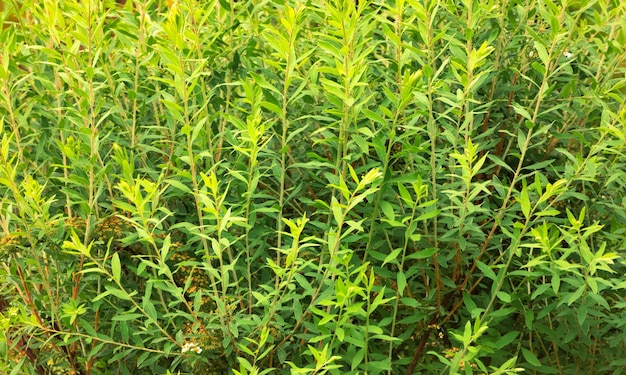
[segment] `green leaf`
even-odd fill
[[[506,333],[497,340],[495,344],[495,347],[499,348],[503,348],[515,340],[515,338],[519,335],[519,331],[511,331]]]
[[[376,308],[381,305],[383,305],[392,300],[396,297],[384,298],[385,290],[386,288],[383,286],[376,296],[374,300],[368,310],[369,314],[373,313]]]
[[[428,258],[435,254],[438,250],[438,248],[427,248],[429,249],[419,250],[407,256],[407,259],[421,259]]]
[[[336,223],[338,224],[343,223],[343,216],[342,207],[335,197],[332,197],[331,208],[332,213]]]
[[[391,221],[395,220],[395,216],[393,207],[390,203],[385,201],[381,201],[380,206],[383,213],[387,219]]]
[[[503,291],[499,291],[496,295],[502,302],[506,303],[510,303],[511,301],[511,295]]]
[[[514,314],[518,313],[518,309],[514,307],[509,307],[511,308],[500,308],[493,310],[490,314],[491,317],[495,319],[509,317],[513,315]]]
[[[537,367],[541,367],[541,363],[535,354],[531,352],[527,349],[526,348],[522,348],[522,353],[526,361],[533,366]]]
[[[527,188],[524,183],[524,185],[520,195],[518,199],[518,201],[520,204],[524,217],[528,220],[530,216],[531,207],[530,206],[530,200],[528,195]]]
[[[442,211],[438,210],[432,210],[423,214],[422,214],[415,219],[416,221],[425,220],[432,218],[438,215]]]
[[[414,204],[413,200],[410,194],[406,188],[402,183],[398,183],[398,190],[402,199],[407,205],[411,206],[415,205]]]
[[[397,281],[398,294],[403,297],[403,292],[407,284],[406,276],[404,272],[403,271],[399,271],[396,277],[397,277],[396,281]]]
[[[111,263],[111,268],[114,280],[119,282],[121,279],[121,266],[118,252],[114,252],[112,256]]]
[[[144,317],[144,315],[143,314],[133,313],[123,313],[114,316],[110,319],[113,321],[125,321],[139,319]]]
[[[165,263],[168,258],[168,254],[171,246],[171,236],[169,233],[164,240],[163,244],[160,250],[160,259],[163,264]]]
[[[338,338],[339,342],[343,342],[345,337],[345,332],[343,328],[342,327],[338,327],[335,329],[335,333],[337,336],[337,340]]]
[[[383,264],[383,266],[388,263],[392,263],[397,264],[397,259],[402,250],[401,248],[396,248],[398,249],[395,249],[389,254],[385,257]]]
[[[551,217],[556,216],[560,214],[560,211],[555,209],[546,209],[535,213],[534,215],[537,217],[547,216]]]
[[[495,281],[497,277],[494,271],[487,265],[481,261],[480,260],[476,260],[477,267],[478,267],[484,276],[490,279]]]
[[[465,305],[467,310],[473,318],[475,318],[481,313],[485,310],[483,308],[479,309],[476,304],[472,299],[470,294],[469,294],[465,292],[463,294],[463,301]]]
[[[120,299],[125,300],[131,300],[131,295],[125,292],[110,285],[105,285],[105,289],[107,289],[107,290],[97,296],[93,299],[92,298],[92,302],[95,302],[107,296],[112,295]],[[137,292],[133,292],[134,295]]]
[[[93,337],[97,337],[98,335],[93,327],[87,320],[81,318],[77,320],[80,322],[80,326],[91,336]]]
[[[512,106],[515,112],[520,115],[527,120],[531,121],[533,119],[532,118],[529,112],[523,107],[517,103],[512,103]]]
[[[540,59],[545,67],[548,68],[549,62],[549,56],[547,51],[545,47],[541,42],[537,41],[534,42],[535,49],[536,49]]]
[[[570,306],[575,302],[579,300],[582,295],[585,291],[586,287],[585,285],[580,285],[574,293],[571,293],[567,299],[567,305]]]
[[[520,128],[517,133],[517,142],[519,151],[521,152],[526,148],[526,144],[527,138],[526,133]]]
[[[420,306],[420,302],[418,301],[414,298],[404,297],[405,298],[401,298],[400,302],[404,305],[410,307],[416,308]]]
[[[365,348],[360,348],[355,354],[352,358],[351,365],[351,370],[355,370],[362,362],[365,356],[366,350]]]
[[[158,320],[158,316],[155,308],[150,299],[144,298],[143,307],[144,310],[148,316],[150,320],[154,322],[155,324]]]
[[[498,157],[494,155],[488,154],[487,153],[487,158],[499,166],[509,171],[509,172],[513,172],[513,170],[511,167]]]
[[[164,182],[170,185],[175,188],[180,190],[185,193],[191,193],[192,191],[189,187],[180,181],[172,179],[168,179],[164,181]]]
[[[529,330],[532,330],[533,328],[533,323],[535,318],[534,313],[532,310],[526,310],[524,313],[525,322],[526,326]]]
[[[462,342],[465,347],[466,347],[470,346],[472,339],[471,341],[472,335],[472,326],[470,321],[467,321],[465,325],[462,337]]]
[[[379,114],[367,109],[363,109],[363,114],[370,120],[380,125],[385,126],[387,125],[387,121],[381,116]]]
[[[577,316],[578,324],[582,327],[586,319],[588,312],[588,310],[586,304],[579,304],[581,305],[577,306]]]

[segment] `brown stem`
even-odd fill
[[[420,340],[418,347],[414,353],[413,358],[411,362],[407,368],[406,375],[412,375],[423,353],[427,343],[430,336],[430,329],[425,329]],[[438,322],[440,314],[439,312],[436,312],[430,320],[427,326],[427,328],[433,325],[439,325]],[[447,294],[444,298],[443,305],[447,306],[451,302],[454,292]]]
[[[419,344],[414,354],[412,361],[408,366],[406,374],[409,375],[413,374],[415,367],[416,367],[428,341],[430,334],[430,330],[426,329],[423,334]],[[434,317],[431,321],[437,321]]]
[[[19,264],[15,266],[21,281],[24,293],[23,296],[25,297],[27,304],[30,308],[31,312],[36,319],[41,328],[46,332],[46,336],[50,337],[47,326],[41,317],[34,303],[23,272]],[[78,374],[83,375],[83,373],[76,363],[75,358],[74,351],[66,347],[60,348],[54,343],[52,341],[51,346],[57,351],[65,354],[73,370]],[[23,348],[28,354],[28,350],[33,351],[24,344],[27,347]],[[36,359],[36,355],[33,353],[34,359]],[[21,341],[18,341],[18,346]],[[32,359],[30,355],[28,357]]]
[[[42,366],[37,364],[37,355],[32,349],[28,347],[22,336],[20,336],[15,344],[15,348],[16,347],[20,353],[24,353],[35,367],[37,374],[43,375],[45,374],[45,370]],[[0,313],[3,313],[9,305],[8,301],[2,296],[0,296]],[[10,335],[6,335],[7,345],[8,348],[14,347],[13,346],[12,340]]]

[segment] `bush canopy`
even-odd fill
[[[11,0],[0,3],[0,227],[0,374],[515,374],[624,374],[626,366],[626,107],[626,3],[616,0],[306,0],[61,0]]]

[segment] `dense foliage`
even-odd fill
[[[626,366],[626,153],[626,6],[622,1],[538,0],[312,0],[308,1],[204,0],[11,0],[3,3],[0,43],[0,226],[0,372],[15,374],[405,374],[621,374]]]

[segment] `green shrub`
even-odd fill
[[[626,285],[624,259],[626,224],[626,74],[626,7],[619,1],[377,1],[238,1],[150,0],[142,1],[14,0],[3,5],[0,41],[0,223],[3,233],[0,242],[0,372],[15,374],[277,374],[514,374],[621,374],[626,366]]]

